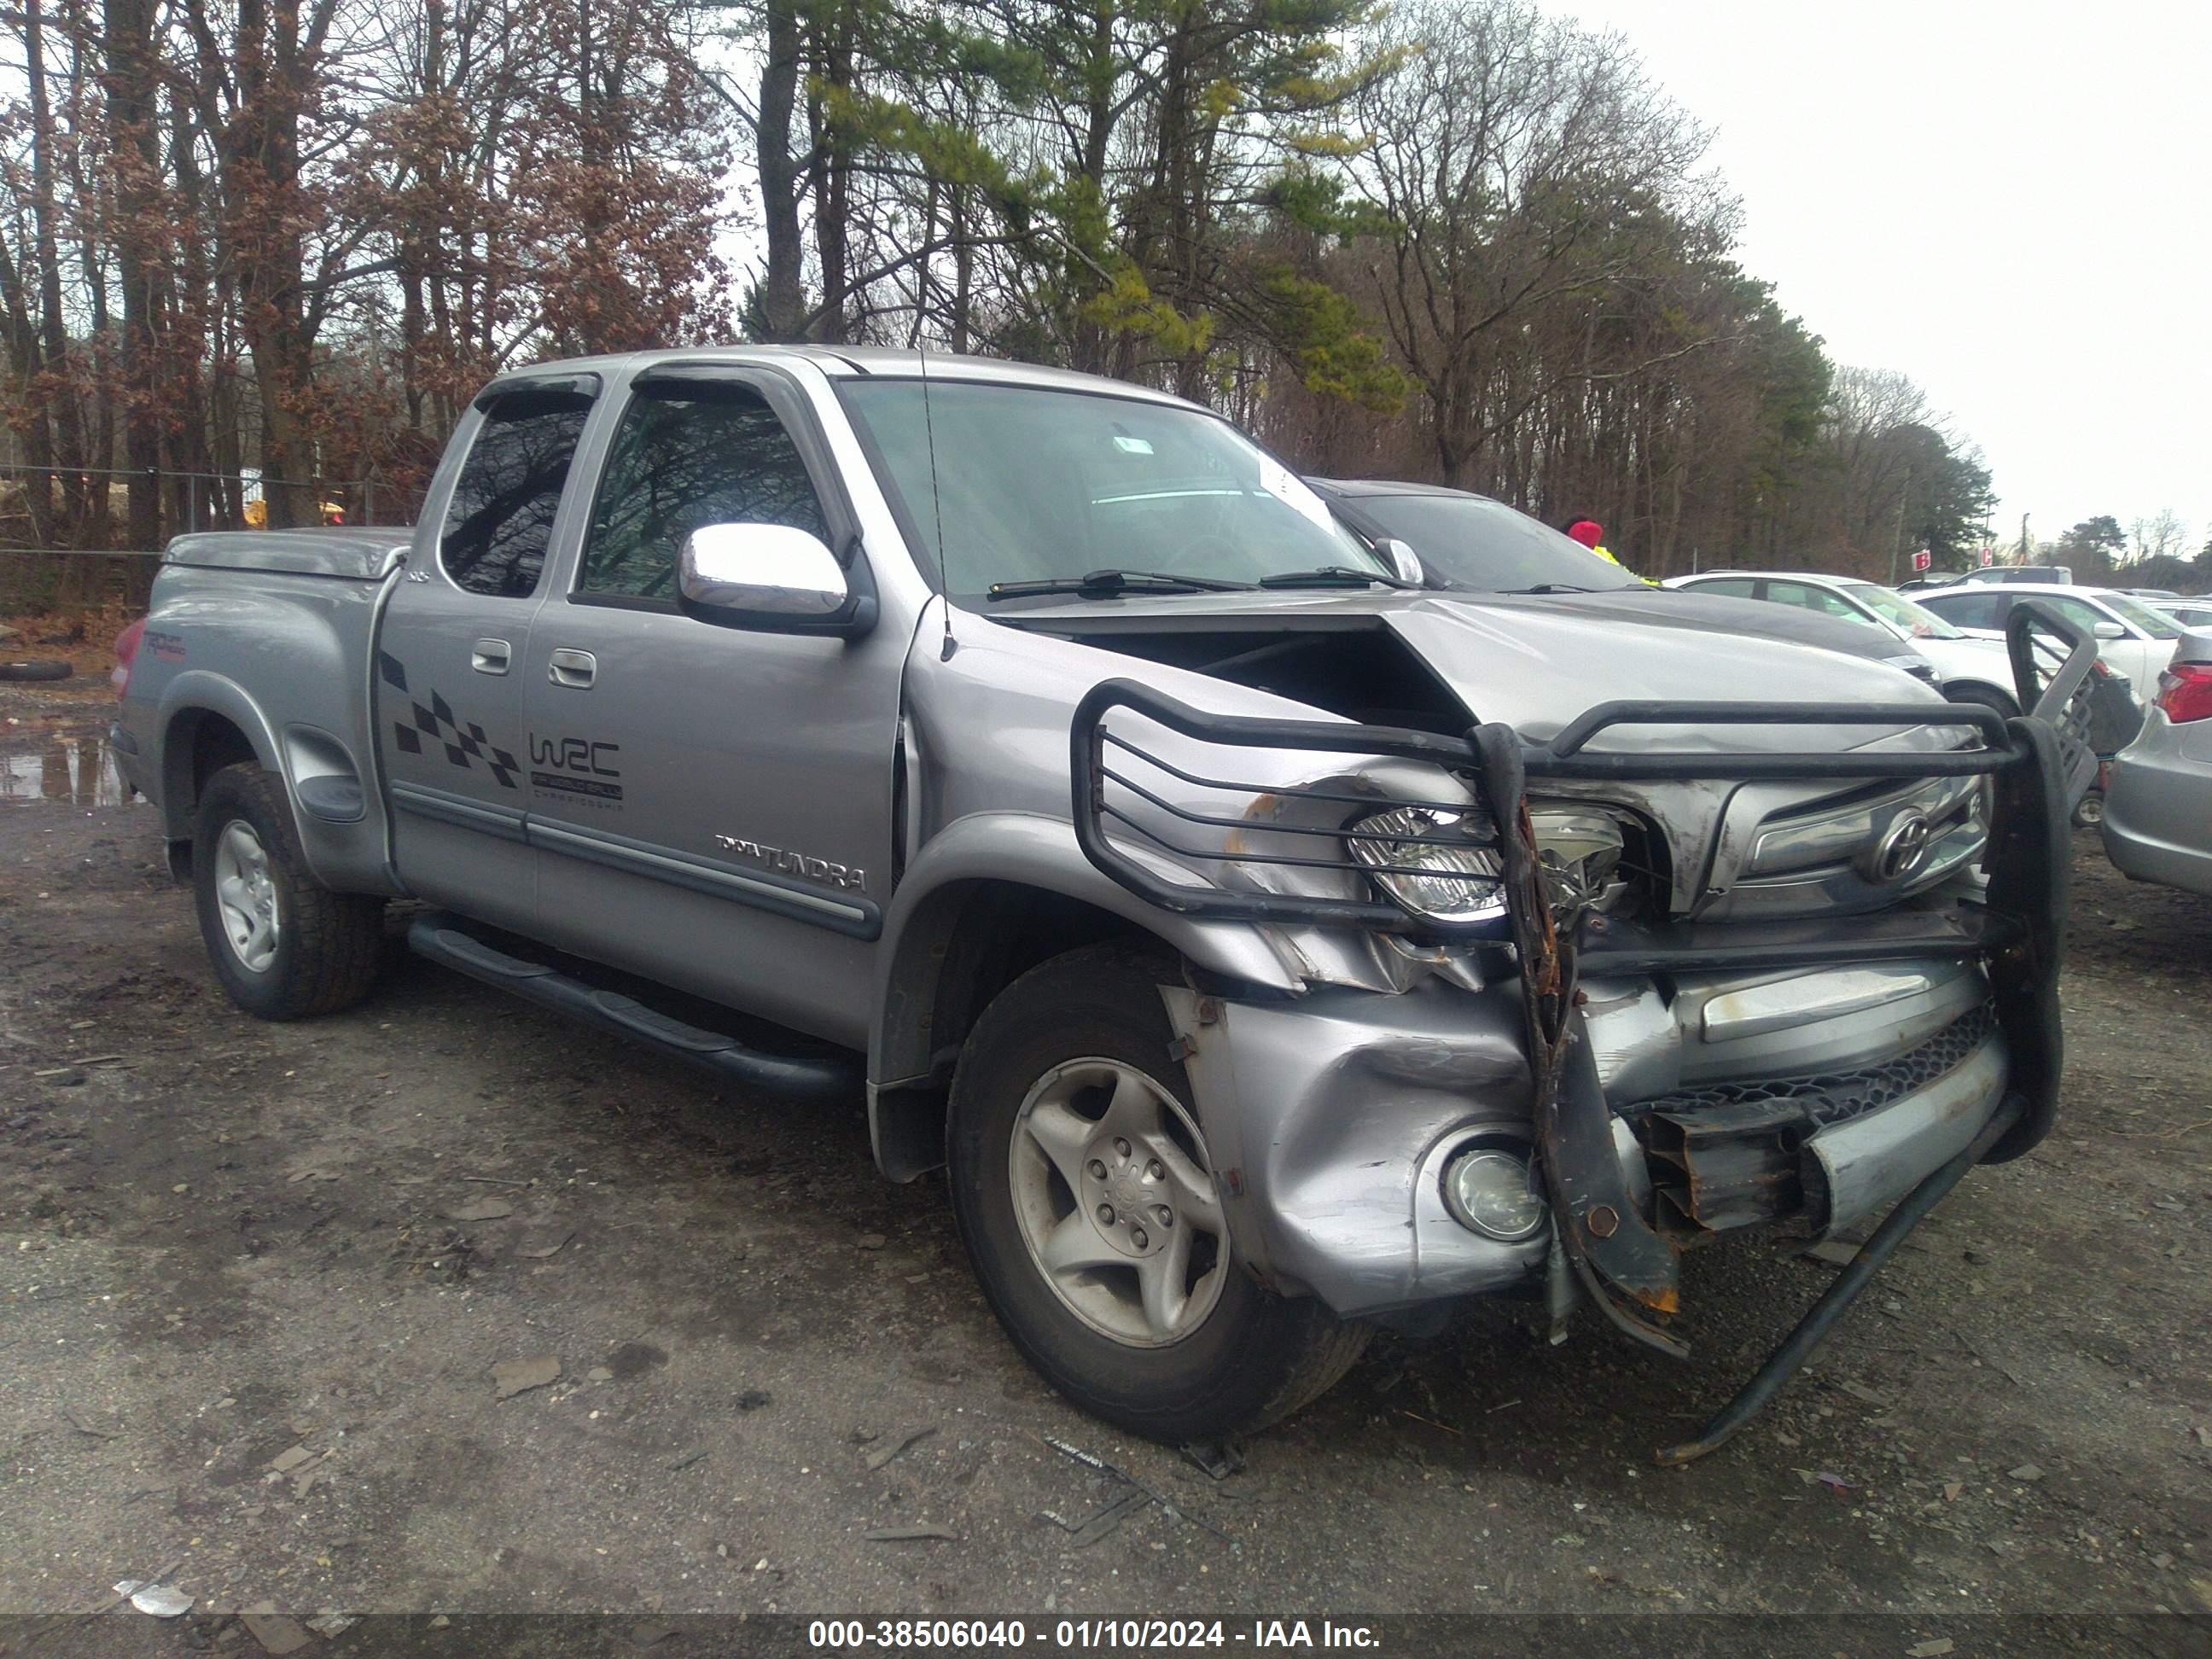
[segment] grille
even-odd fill
[[[1805,1136],[1876,1109],[1934,1082],[1965,1060],[1990,1034],[1995,1017],[1986,1004],[1890,1062],[1863,1070],[1780,1081],[1724,1084],[1675,1094],[1623,1109],[1648,1149],[1661,1228],[1687,1243],[1731,1228],[1771,1223],[1799,1229],[1814,1222],[1801,1150]]]
[[[1987,1004],[1965,1015],[1901,1056],[1873,1068],[1793,1079],[1717,1084],[1620,1108],[1620,1114],[1633,1120],[1658,1116],[1695,1123],[1698,1130],[1731,1133],[1794,1123],[1817,1129],[1855,1118],[1925,1087],[1965,1061],[1985,1041],[1994,1025],[1994,1014]]]

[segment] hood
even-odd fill
[[[1048,632],[1072,632],[1112,650],[1118,636],[1224,629],[1389,629],[1479,720],[1503,720],[1532,740],[1544,740],[1591,705],[1614,701],[1942,703],[1935,691],[1887,660],[1904,650],[1872,655],[1735,628],[1735,612],[1783,611],[1765,602],[1713,600],[1674,591],[1563,595],[1514,595],[1377,589],[1350,592],[1151,595],[1100,601],[1057,601],[993,612],[993,619]],[[1717,733],[1700,729],[1645,727],[1626,744],[1705,749],[1851,748],[1887,739],[1908,748],[1948,746],[1961,735],[1954,728],[1744,727]],[[1832,629],[1882,642],[1877,632],[1836,621]],[[1624,732],[1603,733],[1594,747],[1624,747]]]
[[[1478,719],[1504,720],[1532,741],[1547,738],[1589,706],[1612,701],[1871,703],[1942,702],[1926,685],[1881,658],[1703,623],[1685,613],[1607,603],[1613,595],[1576,596],[1564,605],[1558,598],[1437,599],[1390,612],[1389,624],[1461,696]],[[1891,734],[1878,728],[1745,727],[1717,732],[1690,727],[1645,727],[1646,738],[1688,748],[1855,748]],[[1614,748],[1633,741],[1618,731],[1602,736],[1594,746]]]

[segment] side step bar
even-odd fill
[[[591,987],[549,966],[508,955],[473,937],[453,915],[431,911],[410,925],[406,942],[419,956],[564,1014],[574,1016],[747,1086],[793,1098],[824,1100],[860,1097],[864,1080],[859,1058],[785,1056],[750,1048],[732,1036],[684,1024],[625,995]]]

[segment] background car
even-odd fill
[[[2048,586],[2069,586],[2075,581],[2071,571],[2064,567],[2049,566],[1990,566],[1970,570],[1953,580],[1948,586],[1972,586],[2027,584]]]
[[[2178,641],[2140,736],[2112,763],[2103,831],[2107,854],[2117,867],[2131,877],[2212,896],[2212,629],[2187,631]]]
[[[2011,663],[2002,641],[1971,637],[1907,597],[1870,581],[1814,573],[1718,570],[1670,579],[1662,585],[1702,593],[1759,600],[1816,612],[1879,631],[1928,657],[1936,665],[1945,695],[1954,701],[1981,702],[2008,714],[2020,712],[2012,689]]]
[[[1790,641],[1884,661],[1931,685],[1940,678],[1929,658],[1882,633],[1819,612],[1653,586],[1520,510],[1489,497],[1436,485],[1384,480],[1309,479],[1340,520],[1372,546],[1391,539],[1407,544],[1419,559],[1431,586],[1459,592],[1540,593],[1584,611],[1606,611],[1632,620]]]
[[[2100,587],[2021,585],[2004,587],[1957,588],[1917,595],[1917,603],[1969,635],[2002,640],[2007,616],[2015,599],[2032,596],[2045,599],[2071,620],[2091,629],[2100,641],[2100,658],[2128,680],[2138,700],[2148,704],[2159,696],[2160,676],[2183,629],[2172,617],[2116,590]]]
[[[2169,617],[2185,629],[2191,629],[2212,627],[2212,595],[2189,599],[2173,599],[2146,601],[2150,609]]]

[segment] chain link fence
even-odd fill
[[[398,526],[409,524],[421,505],[422,488],[380,477],[271,479],[249,471],[219,472],[165,469],[72,468],[0,461],[0,609],[14,614],[143,603],[163,545],[174,535],[209,530],[252,530],[267,527],[272,495],[289,496],[298,523]],[[133,480],[152,480],[159,507],[159,532],[147,546],[131,545],[129,491]]]

